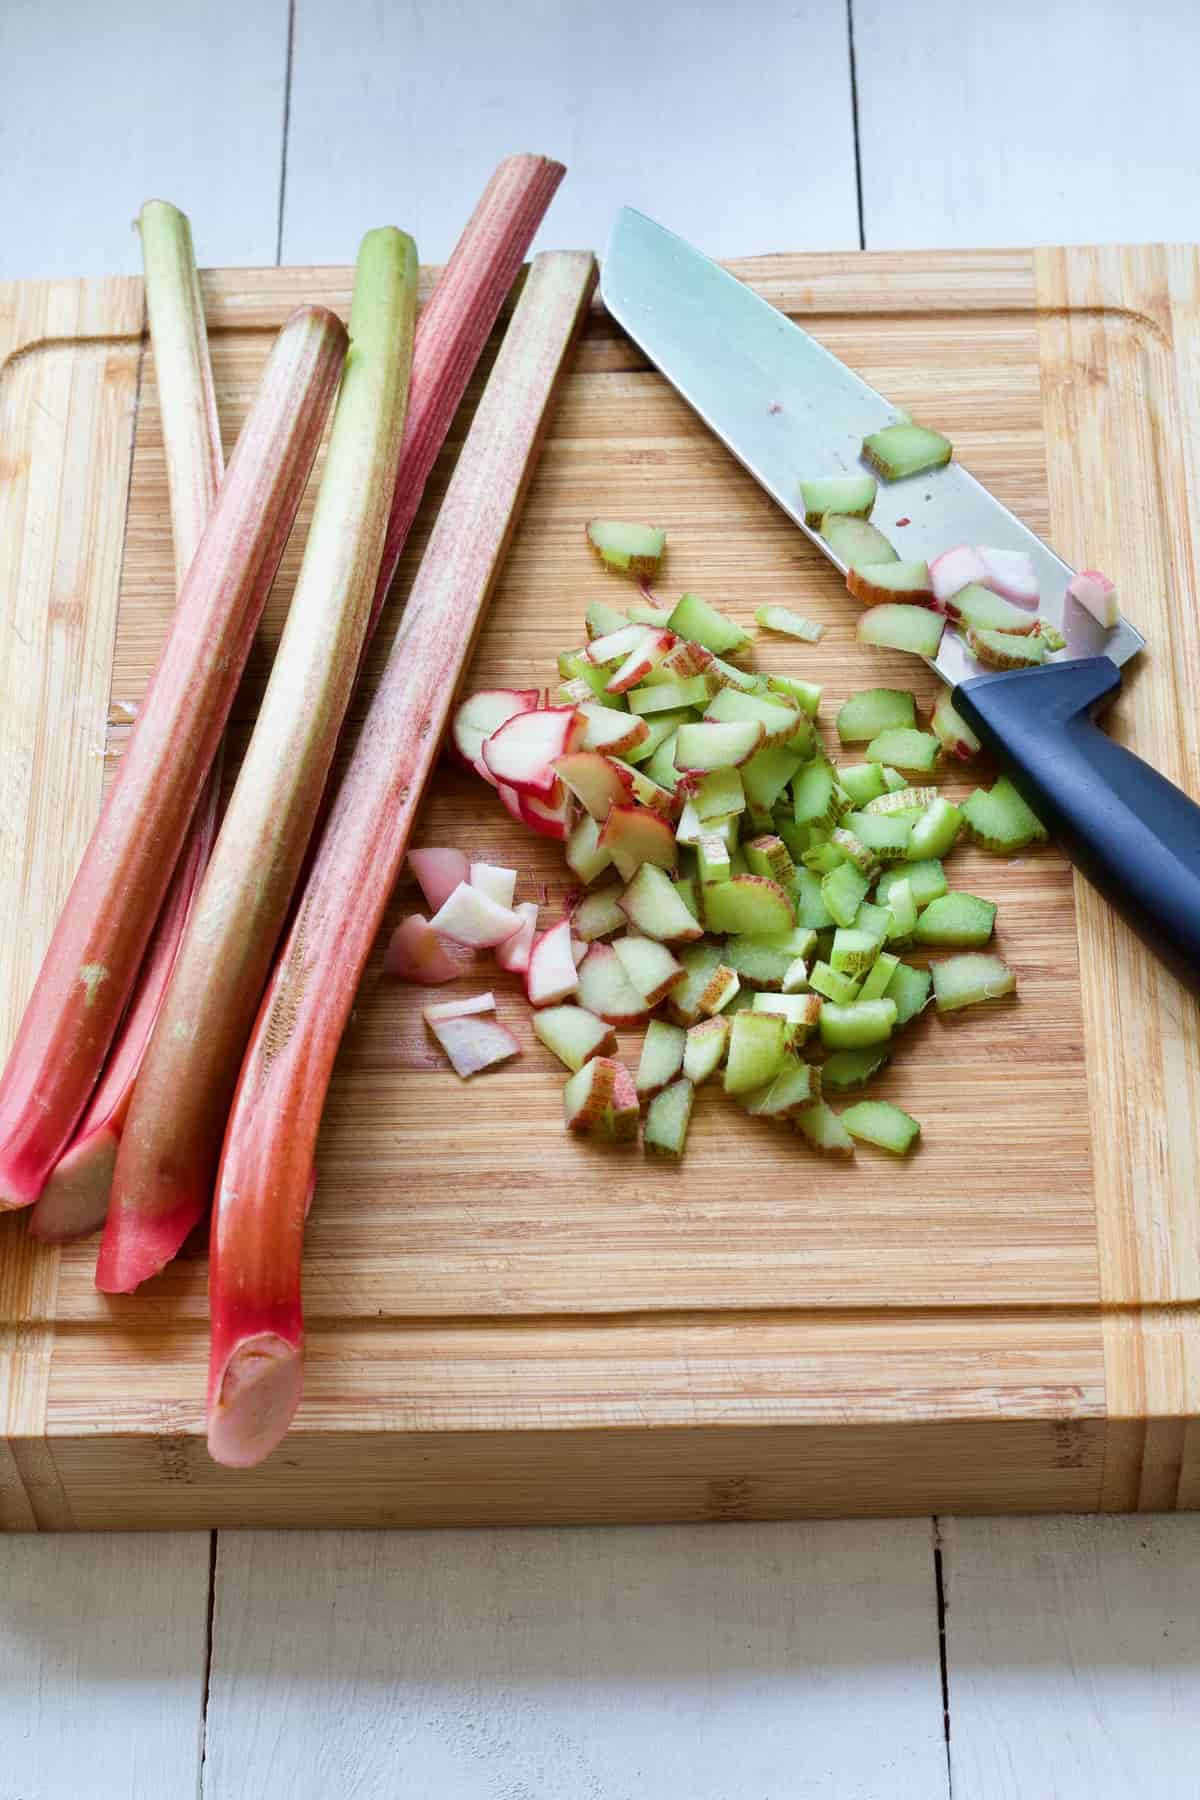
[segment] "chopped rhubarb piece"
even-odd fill
[[[718,1016],[704,1019],[687,1029],[683,1068],[687,1080],[698,1086],[708,1080],[719,1068],[726,1053],[731,1021],[727,1016]]]
[[[671,630],[681,637],[699,644],[716,656],[726,656],[741,649],[751,643],[748,635],[732,621],[697,595],[685,592],[672,611],[668,622]]]
[[[526,989],[530,1004],[536,1007],[558,1004],[576,992],[580,981],[572,948],[570,920],[562,920],[536,938],[531,949],[526,974]]]
[[[1117,590],[1115,585],[1106,575],[1094,570],[1084,570],[1072,576],[1067,588],[1067,595],[1081,604],[1103,628],[1112,629],[1118,624],[1120,619]]]
[[[960,545],[942,553],[929,564],[930,582],[935,600],[940,604],[947,602],[969,585],[983,583],[987,570],[982,557],[977,549],[968,545]]]
[[[899,423],[887,427],[863,439],[862,456],[873,469],[887,481],[895,481],[942,466],[950,462],[953,454],[952,443],[939,432],[910,423]]]
[[[950,891],[929,902],[920,913],[914,937],[917,944],[971,947],[983,946],[991,938],[997,909],[994,903],[963,892]]]
[[[763,605],[756,609],[755,618],[759,628],[795,638],[808,643],[818,643],[824,635],[824,627],[785,607],[774,605]]]
[[[843,1110],[841,1117],[842,1126],[851,1136],[898,1155],[906,1155],[920,1135],[919,1122],[890,1102],[863,1100]]]
[[[577,750],[557,757],[554,764],[556,773],[583,805],[594,821],[604,823],[612,806],[629,803],[632,794],[634,771],[618,760],[594,751]]]
[[[537,929],[539,907],[536,902],[521,902],[513,910],[521,922],[519,929],[495,948],[495,960],[498,966],[507,972],[524,974],[528,967],[529,959]]]
[[[694,1096],[693,1083],[681,1078],[656,1095],[651,1102],[647,1112],[643,1137],[644,1146],[648,1152],[677,1159],[682,1156],[690,1122]]]
[[[655,667],[662,663],[677,642],[674,633],[664,630],[658,631],[648,630],[636,647],[632,649],[606,683],[608,693],[622,693],[642,683]]]
[[[908,728],[882,730],[867,746],[866,757],[869,762],[876,762],[907,772],[926,773],[934,768],[939,749],[939,741],[932,733]]]
[[[933,711],[930,722],[931,728],[939,740],[946,755],[965,761],[978,754],[981,748],[979,739],[955,709],[948,689],[943,689]]]
[[[452,728],[452,737],[455,748],[465,764],[481,773],[490,781],[494,779],[482,761],[483,745],[487,738],[511,717],[537,708],[541,700],[540,689],[515,690],[495,689],[479,691],[469,697],[456,711]]]
[[[476,1015],[429,1020],[429,1026],[460,1078],[465,1079],[520,1054],[520,1044],[509,1029],[493,1019]]]
[[[519,795],[520,820],[539,835],[561,842],[567,841],[574,817],[573,796],[562,781],[556,781],[549,794],[545,796],[524,792]]]
[[[591,638],[587,648],[587,658],[592,664],[616,666],[621,665],[643,645],[659,635],[651,629],[641,625],[627,622],[623,619],[616,629]],[[647,663],[646,669],[654,665]]]
[[[427,1005],[421,1010],[425,1023],[432,1024],[455,1018],[494,1013],[496,1009],[494,993],[488,991],[475,996]]]
[[[673,872],[677,862],[676,840],[670,825],[658,814],[636,805],[613,805],[601,830],[599,844],[610,853],[619,873],[627,881],[631,881],[640,866],[648,862]]]
[[[644,862],[617,901],[618,910],[640,934],[664,942],[697,941],[703,934],[703,928],[694,917],[666,872],[652,863]]]
[[[512,910],[515,897],[517,871],[486,863],[471,863],[469,874],[469,885],[478,889],[499,905]]]
[[[914,727],[916,722],[916,703],[913,695],[907,691],[884,688],[874,688],[857,693],[844,702],[837,715],[836,727],[840,743],[867,742],[886,729]]]
[[[653,527],[610,520],[594,519],[587,523],[586,531],[588,543],[606,568],[643,576],[655,574],[659,566],[666,546],[666,531]]]
[[[611,1142],[636,1142],[640,1116],[635,1085],[632,1078],[621,1063],[611,1058],[597,1056],[585,1063],[578,1073],[570,1077],[564,1087],[564,1111],[568,1128],[582,1134],[593,1135]]]
[[[650,728],[643,718],[586,701],[578,709],[585,722],[585,730],[579,746],[581,751],[598,751],[608,755],[625,756],[628,751],[635,749],[650,737]]]
[[[1002,631],[1022,635],[1032,634],[1037,628],[1037,617],[985,586],[971,586],[957,594],[946,606],[946,614],[969,628]]]
[[[632,986],[612,945],[594,941],[578,970],[578,1003],[609,1023],[620,1027],[639,1023],[651,1010],[644,997]]]
[[[685,978],[685,972],[666,945],[654,939],[626,934],[613,941],[612,948],[630,984],[643,998],[648,1007],[654,1007]]]
[[[868,519],[875,501],[878,486],[873,476],[861,474],[804,480],[799,483],[804,506],[806,525],[815,529],[826,514]]]
[[[740,719],[727,722],[704,722],[680,726],[675,745],[675,764],[681,771],[703,773],[722,768],[733,768],[748,762],[763,742],[764,728],[758,719]],[[735,690],[724,689],[725,694]]]
[[[853,1155],[853,1140],[843,1126],[839,1117],[824,1101],[817,1101],[811,1106],[801,1109],[795,1116],[795,1124],[812,1148],[825,1155],[847,1157]]]
[[[577,821],[568,838],[565,853],[567,864],[586,886],[612,865],[610,850],[599,845],[600,827],[595,817],[585,812]]]
[[[1046,829],[1007,777],[1000,777],[989,791],[978,789],[964,802],[961,811],[972,839],[984,849],[997,854],[1011,854],[1033,842],[1045,842],[1049,838]]]
[[[982,584],[1003,597],[1027,606],[1036,605],[1039,597],[1039,588],[1031,555],[1024,551],[1002,550],[980,547],[979,554],[986,571]]]
[[[625,926],[627,916],[623,908],[623,892],[620,885],[614,885],[592,894],[580,896],[572,906],[570,915],[574,935],[587,943],[604,937]],[[641,919],[630,919],[644,932],[645,926]]]
[[[683,1065],[686,1037],[683,1027],[652,1018],[647,1027],[636,1077],[636,1086],[639,1099],[644,1102],[651,1100],[679,1076]]]
[[[483,760],[496,779],[520,792],[546,798],[552,793],[556,782],[555,761],[575,749],[586,731],[586,723],[575,707],[537,708],[514,715],[484,742]]]
[[[440,939],[427,920],[414,913],[400,922],[389,941],[383,963],[383,973],[405,981],[425,985],[439,985],[456,978],[462,967],[451,957]]]
[[[931,659],[937,654],[946,620],[937,613],[919,606],[897,603],[884,603],[871,608],[859,618],[856,633],[859,643],[876,647],[894,649]]]
[[[1016,990],[1016,978],[1011,969],[1000,959],[989,955],[966,954],[945,959],[933,965],[932,976],[935,1004],[939,1012],[957,1010],[1010,994]]]
[[[427,904],[433,911],[437,911],[460,884],[468,881],[470,871],[469,860],[464,852],[451,848],[428,847],[409,851],[407,859]]]
[[[430,921],[432,929],[455,942],[474,948],[492,948],[502,943],[519,929],[522,921],[514,911],[498,904],[468,882],[461,882]]]
[[[850,568],[847,575],[847,586],[851,595],[869,605],[895,600],[924,605],[932,601],[933,595],[928,566],[923,560],[890,562],[877,565],[857,565]]]
[[[578,1071],[592,1056],[613,1054],[617,1048],[616,1034],[611,1026],[584,1008],[571,1004],[544,1007],[533,1015],[533,1030],[540,1041],[571,1071]]]
[[[968,647],[979,661],[990,667],[1003,670],[1037,667],[1046,662],[1047,646],[1044,639],[1036,635],[1018,635],[990,629],[970,629],[967,634]]]
[[[821,518],[819,531],[835,557],[846,569],[864,565],[876,565],[899,560],[898,554],[883,534],[875,526],[864,520],[837,514],[826,514]]]

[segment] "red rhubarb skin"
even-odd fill
[[[176,961],[182,937],[214,841],[218,795],[219,758],[203,794],[143,964],[129,1009],[98,1085],[66,1152],[59,1158],[30,1216],[29,1231],[43,1241],[64,1242],[88,1235],[103,1225],[111,1190],[112,1174],[138,1071]]]
[[[337,317],[323,308],[306,307],[295,313],[280,333],[197,555],[182,588],[172,623],[114,784],[101,812],[26,1008],[0,1087],[0,1210],[33,1204],[85,1108],[132,991],[221,736],[262,611],[308,477],[343,361],[347,334]]]
[[[228,1426],[215,1427],[227,1372],[248,1340],[270,1333],[299,1352],[303,1343],[300,1273],[305,1214],[319,1124],[337,1049],[386,907],[494,578],[499,569],[546,423],[554,388],[589,300],[595,272],[590,256],[537,258],[405,607],[379,687],[325,826],[298,911],[273,973],[240,1076],[218,1174],[210,1259],[211,1355],[209,1381],[210,1449],[219,1437],[227,1461]],[[276,1443],[289,1424],[292,1409],[276,1420]],[[506,366],[517,370],[517,385],[505,380]]]

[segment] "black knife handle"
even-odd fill
[[[1072,861],[1187,987],[1200,993],[1200,806],[1146,763],[1107,736],[1094,719],[1121,689],[1121,671],[1105,656],[971,678],[954,691],[953,704],[1003,764],[1012,781]]]

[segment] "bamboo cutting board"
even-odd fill
[[[19,1214],[0,1219],[0,1524],[17,1529],[768,1517],[801,1514],[1169,1508],[1200,1505],[1200,1013],[1051,850],[1006,861],[958,851],[954,884],[1000,901],[1000,948],[1020,973],[1020,1001],[955,1021],[922,1018],[878,1089],[922,1118],[923,1148],[903,1164],[862,1148],[850,1168],[824,1162],[705,1090],[681,1168],[569,1140],[560,1123],[561,1070],[535,1040],[516,983],[484,967],[526,1055],[464,1088],[443,1068],[419,1021],[420,996],[369,972],[340,1057],[323,1130],[304,1275],[309,1344],[306,1396],[293,1433],[260,1470],[220,1471],[204,1451],[205,1275],[202,1243],[137,1296],[109,1301],[92,1288],[95,1245],[37,1247]],[[1200,793],[1200,624],[1194,575],[1200,536],[1200,258],[1192,249],[775,256],[736,269],[893,399],[949,432],[963,461],[1071,560],[1109,569],[1152,649],[1130,673],[1114,728],[1174,780]],[[0,921],[0,1044],[6,1047],[164,633],[173,597],[162,443],[139,281],[0,287]],[[627,597],[586,555],[581,524],[592,513],[652,519],[670,531],[664,595],[694,587],[744,621],[768,598],[825,622],[819,647],[759,640],[758,664],[822,680],[827,721],[846,693],[881,681],[933,690],[912,660],[855,648],[855,607],[832,572],[597,309],[574,363],[471,674],[473,686],[553,681],[555,651],[580,641],[585,601]],[[224,435],[233,443],[273,332],[301,299],[349,308],[348,270],[210,273],[204,281]],[[566,870],[554,845],[522,838],[479,783],[444,767],[417,835],[523,868],[521,895],[562,897]],[[302,530],[290,546],[235,715],[234,744],[244,743],[297,569]],[[467,417],[439,467],[396,588],[410,582]],[[415,900],[403,882],[389,924]]]

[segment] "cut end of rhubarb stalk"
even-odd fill
[[[103,1225],[107,1211],[120,1136],[109,1121],[75,1142],[56,1165],[29,1219],[30,1235],[44,1242],[67,1242],[88,1236]]]
[[[214,1396],[209,1409],[207,1436],[209,1455],[219,1464],[233,1468],[251,1468],[264,1460],[283,1438],[300,1401],[303,1379],[303,1358],[301,1348],[270,1332],[241,1342],[230,1354],[213,1385]]]

